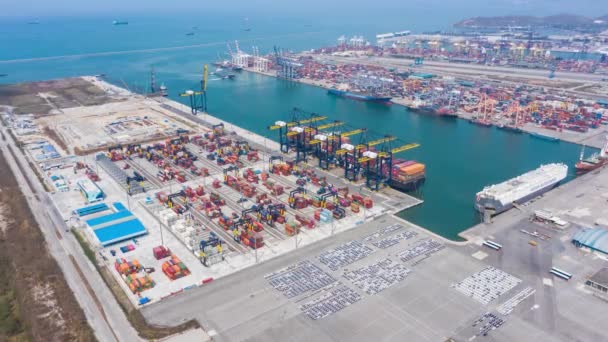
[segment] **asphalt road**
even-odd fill
[[[1,126],[2,131],[7,140],[0,142],[0,148],[6,157],[7,162],[13,171],[45,238],[48,250],[60,266],[67,282],[84,312],[88,322],[99,341],[141,341],[137,333],[129,323],[124,313],[91,262],[87,259],[73,234],[67,232],[68,228],[53,202],[37,180],[37,178],[29,167],[25,158],[19,151],[12,138],[8,133],[5,127]],[[10,143],[14,151],[24,168],[25,174],[21,172],[8,148]],[[84,280],[80,275],[69,257],[73,256],[84,275]],[[102,307],[98,306],[94,297],[87,289],[85,281],[90,285]],[[34,195],[29,187],[25,177],[33,181],[31,183],[38,196]]]

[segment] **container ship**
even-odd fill
[[[580,159],[575,165],[577,175],[581,175],[597,169],[603,166],[608,164],[608,136],[607,141],[605,146],[601,149],[599,153],[594,153],[589,157],[584,159],[584,145],[581,152]]]
[[[486,120],[474,118],[469,120],[469,123],[484,127],[491,127],[492,125],[492,123]]]
[[[391,171],[392,174],[391,181],[387,184],[391,187],[397,190],[406,192],[418,190],[425,180],[425,165],[419,162],[412,160],[395,160],[392,166]],[[385,175],[388,170],[384,170]]]
[[[451,118],[457,118],[458,116],[455,110],[450,106],[446,106],[440,107],[437,105],[431,105],[427,104],[423,101],[414,101],[411,105],[406,107],[408,111],[417,113],[435,115],[440,117]]]
[[[385,96],[379,96],[371,94],[360,93],[356,92],[340,90],[336,89],[329,89],[327,93],[336,96],[348,98],[361,101],[370,102],[383,103],[390,104],[392,98]]]
[[[514,125],[506,124],[502,125],[498,125],[497,128],[502,130],[509,131],[515,133],[523,133],[523,130],[520,128]]]
[[[543,140],[554,142],[559,142],[559,139],[555,137],[549,136],[534,132],[531,132],[530,135],[531,137]]]
[[[453,107],[449,106],[445,106],[438,109],[436,114],[441,117],[450,118],[458,118],[458,114],[456,112]]]
[[[475,207],[479,212],[483,213],[487,211],[492,215],[496,215],[513,207],[514,205],[523,203],[550,190],[555,187],[563,180],[567,177],[568,166],[562,163],[554,163],[552,164],[542,165],[536,169],[502,183],[485,187],[482,191],[477,193],[476,198]]]

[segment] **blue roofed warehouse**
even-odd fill
[[[591,228],[587,229],[584,229],[576,233],[573,237],[572,241],[575,246],[580,247],[586,247],[594,251],[598,251],[603,253],[608,254],[608,230],[601,228]]]
[[[102,246],[106,246],[147,234],[147,230],[140,221],[128,210],[124,209],[123,205],[119,203],[118,207],[123,210],[118,211],[108,214],[90,219],[86,221],[87,225],[92,229]]]

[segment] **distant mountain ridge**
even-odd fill
[[[496,27],[519,26],[528,26],[537,27],[541,26],[548,27],[562,27],[577,26],[579,27],[597,25],[596,21],[600,20],[608,24],[608,15],[595,18],[569,14],[560,14],[556,15],[542,17],[530,16],[508,16],[486,17],[477,17],[466,19],[454,24],[455,27],[466,27],[470,28],[475,27]]]

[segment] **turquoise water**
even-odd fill
[[[129,18],[130,24],[126,26],[111,26],[112,18],[63,19],[41,19],[41,25],[27,25],[22,22],[0,22],[0,46],[12,48],[0,50],[0,73],[9,73],[8,77],[0,78],[0,83],[5,83],[105,73],[113,83],[127,86],[133,90],[142,90],[147,85],[150,66],[155,65],[158,81],[167,84],[172,99],[179,100],[177,93],[197,86],[203,64],[211,62],[224,53],[226,40],[239,39],[242,49],[249,50],[255,43],[262,53],[270,51],[274,44],[297,50],[307,49],[333,43],[340,34],[365,34],[369,37],[378,32],[415,28],[421,30],[441,29],[444,23],[457,21],[463,15],[449,12],[437,20],[419,17],[412,13],[389,16],[373,25],[363,26],[357,20],[322,18],[312,23],[308,17],[291,18],[277,16],[271,20],[250,16],[251,32],[242,32],[240,16],[207,16],[203,22],[197,17],[175,19],[157,18]],[[234,81],[210,80],[208,93],[210,113],[263,135],[269,135],[265,128],[278,119],[288,120],[291,108],[297,107],[348,122],[351,127],[367,127],[374,131],[392,134],[405,141],[414,141],[422,144],[420,148],[402,153],[399,157],[419,160],[427,165],[427,181],[419,195],[426,203],[402,213],[403,217],[449,238],[457,238],[457,233],[476,223],[478,219],[473,207],[475,193],[487,185],[502,181],[537,167],[541,164],[561,161],[573,166],[580,150],[576,145],[562,142],[553,143],[503,131],[475,126],[461,120],[449,120],[407,112],[403,107],[369,104],[328,96],[325,90],[254,74],[242,73]],[[132,52],[124,50],[193,46],[178,49]],[[80,55],[70,57],[24,61],[7,61],[16,59],[53,57],[63,55]],[[195,37],[184,36],[198,25]],[[112,53],[104,55],[89,55],[97,52]]]

